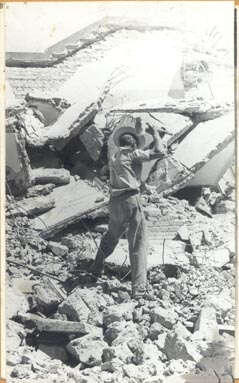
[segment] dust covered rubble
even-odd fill
[[[169,264],[155,266],[148,270],[149,290],[149,299],[139,302],[131,300],[130,276],[125,277],[119,266],[106,265],[106,274],[94,284],[87,279],[87,271],[97,249],[94,240],[100,240],[103,231],[93,229],[99,225],[97,220],[90,223],[92,231],[72,229],[50,240],[43,239],[31,226],[31,218],[24,214],[8,217],[6,229],[7,239],[7,302],[12,302],[7,307],[7,361],[8,381],[43,381],[47,375],[48,382],[62,381],[79,382],[167,382],[170,376],[183,376],[188,374],[214,377],[231,381],[234,353],[234,306],[235,250],[229,246],[234,225],[233,212],[215,215],[211,218],[200,213],[185,200],[144,194],[144,206],[148,223],[162,215],[162,208],[166,209],[166,216],[176,218],[182,222],[172,242],[185,244],[185,254],[190,262],[181,265]],[[15,204],[13,198],[8,197],[8,207]]]
[[[7,195],[7,302],[12,302],[7,308],[7,370],[9,382],[30,381],[49,381],[99,383],[108,382],[167,382],[172,377],[188,375],[213,376],[216,382],[231,380],[234,355],[234,310],[235,250],[233,246],[234,212],[230,208],[226,213],[206,215],[186,200],[175,196],[167,197],[147,191],[142,195],[147,225],[154,228],[165,219],[172,228],[170,241],[172,245],[182,244],[182,254],[189,261],[176,263],[174,258],[167,264],[154,265],[148,271],[150,299],[139,302],[131,301],[131,287],[129,269],[110,262],[106,264],[105,275],[94,284],[88,280],[87,271],[96,253],[96,246],[107,227],[107,216],[89,215],[80,227],[70,226],[48,239],[44,239],[32,226],[32,215],[41,221],[41,211],[29,211],[25,205],[20,209],[21,203],[35,199],[50,197],[53,190],[61,187],[54,171],[50,171],[44,183],[36,178],[35,184],[29,188],[24,198]],[[64,169],[59,169],[63,184],[67,173]],[[233,195],[219,199],[234,203]],[[204,200],[209,204],[205,195]],[[162,231],[161,236],[167,235]]]
[[[123,267],[124,253],[120,264],[107,262],[104,276],[95,283],[89,281],[87,272],[94,258],[99,240],[107,227],[107,206],[98,207],[97,203],[108,196],[107,145],[113,124],[107,123],[104,111],[100,110],[108,90],[106,86],[103,92],[94,92],[94,99],[86,102],[84,106],[64,104],[53,124],[45,127],[43,117],[27,109],[12,112],[8,122],[15,129],[27,128],[25,135],[30,162],[31,185],[25,193],[14,197],[10,192],[7,196],[6,207],[7,222],[6,226],[7,244],[6,254],[7,268],[7,370],[9,382],[27,381],[38,382],[45,381],[52,382],[80,382],[167,383],[171,377],[192,374],[215,377],[215,382],[231,380],[234,354],[234,331],[235,309],[234,305],[235,255],[233,232],[235,227],[233,206],[235,202],[232,194],[216,196],[214,191],[199,193],[207,208],[177,196],[166,196],[146,188],[143,194],[143,205],[148,227],[155,229],[156,237],[161,233],[161,239],[170,233],[172,258],[166,263],[157,261],[163,246],[160,240],[156,252],[156,263],[148,269],[149,299],[137,302],[131,299],[131,288],[129,268]],[[177,117],[181,132],[192,127],[193,123],[218,118],[230,109],[229,105],[219,107],[198,100],[191,103],[187,102],[162,105],[158,117],[166,118],[173,112]],[[92,211],[86,211],[86,202],[75,218],[75,207],[64,203],[70,187],[69,200],[76,198],[75,188],[92,192]],[[44,235],[33,227],[33,220],[44,225],[52,225],[51,236]],[[70,212],[62,221],[57,209],[59,201],[64,205],[64,212]],[[216,207],[225,202],[225,210],[220,214]],[[175,254],[172,248],[180,248],[180,254]],[[119,245],[119,253],[123,254],[123,246]],[[56,217],[54,223],[50,220],[54,213]],[[154,230],[150,230],[149,236],[154,236]],[[147,121],[148,113],[141,116]],[[98,79],[101,86],[104,79]],[[151,244],[155,238],[150,237]]]

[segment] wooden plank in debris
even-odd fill
[[[35,327],[40,331],[48,332],[71,333],[78,333],[83,335],[87,334],[92,330],[92,326],[82,322],[65,321],[38,317],[37,315],[31,314],[24,314],[18,313],[16,320],[17,319],[26,325],[26,327],[34,328]]]
[[[108,202],[103,193],[81,180],[77,181],[76,182],[72,176],[70,184],[55,188],[51,194],[55,201],[55,207],[41,216],[40,219],[36,218],[32,221],[33,227],[41,232],[45,237],[49,237],[64,228],[71,224],[78,222],[82,216],[91,212],[108,204]]]

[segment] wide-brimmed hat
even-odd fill
[[[146,142],[145,137],[141,128],[141,121],[132,117],[131,115],[126,115],[122,117],[121,118],[117,125],[118,125],[112,134],[115,145],[120,146],[119,142],[119,138],[123,135],[125,134],[129,134],[133,136],[137,141],[137,145],[140,149],[144,147]]]
[[[125,134],[129,134],[133,136],[137,140],[137,144],[138,148],[143,148],[145,145],[146,139],[145,141],[145,136],[141,134],[142,135],[138,135],[135,130],[134,128],[125,126],[125,127],[118,128],[114,133],[113,131],[113,138],[115,145],[120,146],[119,140],[121,136]]]

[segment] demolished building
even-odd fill
[[[79,50],[77,34],[71,42],[62,41],[46,53],[55,55],[58,64],[43,69],[31,62],[31,68],[18,68],[16,61],[8,69],[10,83],[17,98],[12,105],[7,105],[6,124],[12,135],[6,143],[7,165],[10,169],[7,180],[9,187],[6,211],[8,226],[7,272],[10,286],[8,290],[9,298],[15,301],[14,307],[8,307],[8,365],[12,379],[29,379],[35,374],[44,380],[46,374],[63,376],[63,380],[91,382],[129,382],[137,375],[139,380],[163,382],[162,377],[177,372],[182,375],[197,371],[214,382],[231,380],[233,353],[230,347],[233,341],[233,288],[235,249],[230,241],[233,236],[233,218],[223,216],[211,221],[213,214],[219,213],[224,201],[226,212],[234,213],[234,201],[225,199],[227,186],[233,192],[234,178],[233,172],[235,131],[232,99],[214,100],[209,90],[204,70],[198,74],[198,57],[193,64],[186,65],[181,56],[175,63],[172,58],[173,49],[180,51],[176,37],[169,50],[169,56],[151,65],[154,54],[148,49],[149,56],[136,68],[135,63],[141,56],[141,41],[152,48],[159,39],[158,48],[163,50],[168,34],[175,36],[180,32],[165,28],[135,28],[130,22],[122,27],[114,23],[115,32],[87,40]],[[109,189],[108,158],[114,151],[113,135],[123,117],[129,115],[141,118],[148,148],[153,140],[147,132],[147,123],[167,129],[161,138],[170,151],[167,159],[150,161],[144,164],[142,175],[144,208],[150,241],[148,269],[152,300],[138,308],[130,299],[129,273],[130,263],[127,254],[127,242],[124,237],[106,265],[108,276],[93,286],[88,281],[85,271],[92,260],[102,234],[107,228]],[[201,207],[174,196],[187,187],[197,188],[206,206]],[[14,188],[10,181],[15,180],[18,171],[23,178],[25,187]],[[123,65],[117,58],[133,45],[133,52]],[[208,66],[218,65],[218,57],[205,54],[209,61]],[[17,73],[25,74],[22,83],[18,82]],[[228,342],[225,353],[219,343]],[[19,134],[24,145],[17,146]]]

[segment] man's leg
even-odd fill
[[[111,255],[117,245],[120,238],[125,231],[127,226],[126,222],[127,220],[125,216],[126,215],[122,207],[122,201],[116,198],[111,200],[110,207],[110,216],[108,230],[103,237],[96,255],[96,257],[93,268],[94,274],[99,275],[103,272],[104,260]]]
[[[146,231],[145,220],[140,201],[140,197],[136,195],[133,199],[131,203],[131,215],[128,234],[129,249],[131,268],[132,292],[133,296],[139,295],[144,293],[146,289],[147,285],[147,246]]]

